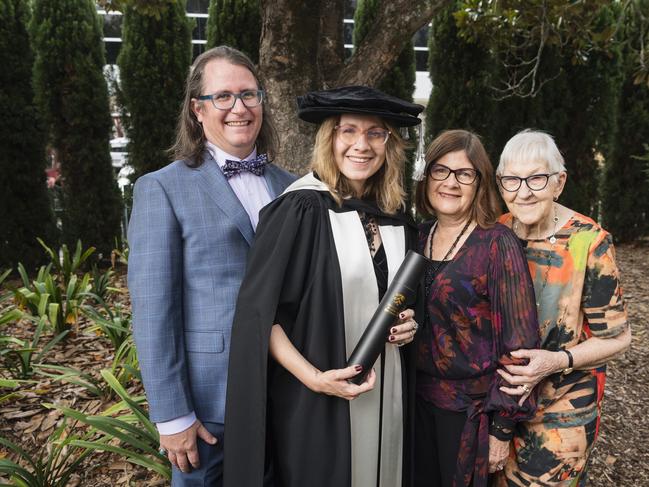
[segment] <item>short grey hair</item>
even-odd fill
[[[499,164],[496,170],[496,175],[502,175],[506,166],[517,163],[525,163],[525,164],[542,161],[547,164],[549,172],[566,172],[564,159],[555,142],[551,135],[544,132],[528,129],[519,132],[507,142],[500,156]]]

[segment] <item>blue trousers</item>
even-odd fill
[[[172,467],[172,487],[221,487],[223,483],[223,455],[224,425],[219,423],[203,423],[203,426],[213,435],[218,439],[216,445],[211,445],[199,438],[197,439],[200,464],[200,468],[196,469],[192,469],[189,473],[184,473],[175,467]]]

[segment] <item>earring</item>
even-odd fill
[[[555,196],[554,198],[553,196],[553,201],[556,202],[557,202],[559,198],[557,197],[559,196]]]

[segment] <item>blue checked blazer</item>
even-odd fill
[[[194,412],[201,421],[223,423],[231,330],[237,294],[244,275],[247,255],[255,233],[248,216],[214,159],[207,152],[199,168],[190,168],[182,161],[176,161],[158,171],[144,175],[135,183],[133,207],[128,231],[129,253],[128,280],[133,312],[133,331],[152,422],[165,422]],[[276,197],[294,180],[294,176],[271,163],[266,169],[264,176],[272,197]]]

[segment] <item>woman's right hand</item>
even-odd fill
[[[361,366],[352,366],[342,369],[333,369],[322,372],[317,370],[311,389],[315,392],[321,393],[338,397],[351,401],[361,394],[373,389],[375,384],[376,376],[375,371],[372,369],[366,378],[364,382],[358,385],[349,382],[347,381],[362,372]]]

